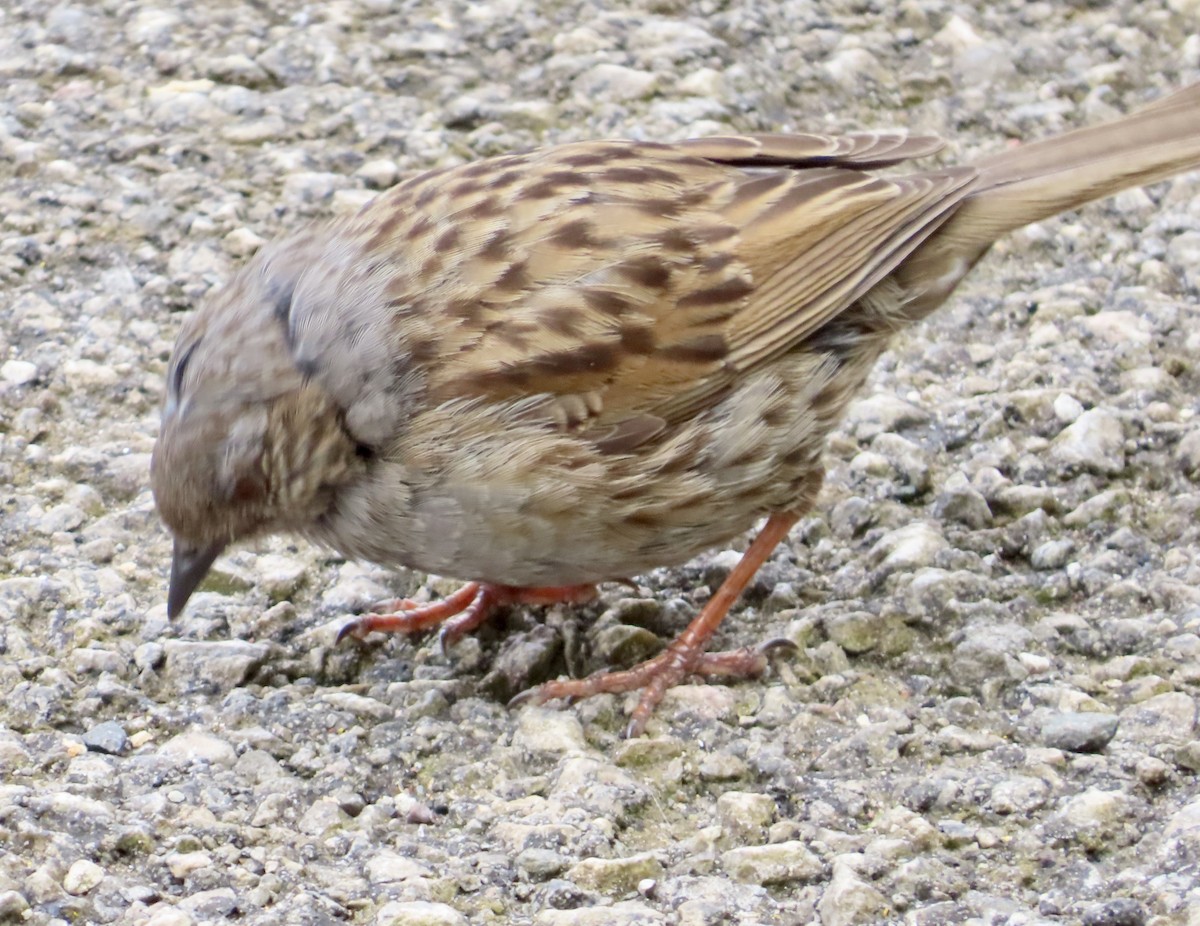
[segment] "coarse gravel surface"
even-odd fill
[[[161,2],[5,0],[0,22],[0,922],[31,924],[606,924],[1078,924],[1200,924],[1200,740],[1195,729],[1200,668],[1200,175],[1181,178],[1025,230],[999,245],[942,313],[898,339],[830,445],[823,501],[767,566],[720,633],[722,647],[784,637],[796,644],[763,680],[675,688],[641,740],[619,739],[627,700],[607,696],[563,709],[505,708],[514,691],[554,674],[639,658],[678,632],[737,558],[731,549],[611,587],[587,607],[518,610],[443,654],[434,638],[334,645],[342,622],[379,597],[442,594],[454,583],[355,563],[283,537],[233,551],[178,621],[164,614],[169,542],[155,515],[147,478],[167,357],[182,316],[263,242],[308,220],[354,209],[405,172],[537,144],[606,136],[672,139],[711,132],[909,127],[948,138],[947,163],[1117,114],[1200,77],[1200,3],[880,0],[405,0]]]

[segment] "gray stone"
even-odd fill
[[[1114,715],[1090,712],[1053,714],[1042,723],[1041,734],[1044,745],[1071,752],[1084,753],[1097,752],[1105,748],[1117,732],[1118,718]]]
[[[863,611],[858,611],[834,616],[826,622],[825,628],[830,640],[852,655],[865,653],[879,646],[886,627],[886,621],[878,615]]]
[[[973,529],[981,529],[993,523],[992,513],[987,501],[981,493],[972,488],[960,474],[954,474],[960,478],[948,480],[935,500],[934,513],[938,517],[959,522]]]
[[[869,441],[879,434],[886,432],[898,432],[928,422],[930,417],[927,411],[894,395],[879,393],[867,397],[859,398],[852,402],[846,414],[846,427],[860,441]]]
[[[1075,549],[1072,541],[1064,539],[1046,541],[1040,544],[1030,553],[1030,563],[1035,569],[1046,571],[1064,568],[1068,563]]]
[[[1131,898],[1117,898],[1093,906],[1085,912],[1081,920],[1081,926],[1143,926],[1147,921],[1147,912],[1141,903]]]
[[[716,812],[724,834],[736,843],[761,842],[765,836],[767,829],[774,820],[776,812],[776,802],[767,795],[750,792],[726,791],[717,799]]]
[[[772,844],[734,848],[722,854],[720,858],[721,867],[730,876],[739,881],[757,884],[777,884],[813,881],[822,874],[824,867],[818,857],[799,841],[789,841]]]
[[[208,692],[214,694],[227,692],[244,684],[250,676],[264,661],[268,652],[268,645],[237,640],[198,642],[179,640],[167,640],[162,644],[164,659],[162,671],[163,677],[170,684],[186,692]]]
[[[545,909],[538,912],[533,921],[534,926],[665,926],[669,921],[667,916],[650,905],[639,901],[623,901],[611,905],[603,906],[592,906],[568,909]]]
[[[202,922],[213,922],[231,918],[239,908],[237,894],[230,888],[217,888],[208,890],[198,891],[180,900],[180,908],[193,914]]]
[[[621,858],[611,859],[587,858],[575,864],[566,872],[566,878],[584,889],[611,896],[618,896],[637,889],[638,883],[645,879],[656,879],[662,877],[664,870],[662,863],[651,853],[641,853]]]
[[[862,879],[855,870],[860,858],[839,856],[833,863],[833,874],[817,906],[823,926],[856,926],[860,924],[878,922],[888,908],[887,900],[880,891]]]
[[[123,727],[115,721],[105,721],[90,728],[83,734],[82,739],[86,747],[91,751],[111,755],[121,755],[128,747],[128,737]]]
[[[1043,780],[1026,776],[1017,776],[997,783],[991,790],[988,803],[992,810],[1000,814],[1028,814],[1044,806],[1050,791],[1049,785]]]
[[[1186,433],[1176,446],[1174,455],[1184,473],[1192,480],[1200,480],[1200,430],[1193,430]]]

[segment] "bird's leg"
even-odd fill
[[[691,675],[752,676],[761,673],[767,666],[766,652],[772,645],[705,654],[704,648],[729,610],[761,566],[799,518],[795,513],[777,513],[772,515],[717,591],[679,637],[657,656],[624,671],[602,672],[583,678],[547,682],[516,697],[514,703],[541,703],[554,699],[579,699],[602,693],[617,693],[641,689],[642,694],[625,731],[627,737],[637,736],[643,731],[651,714],[667,690]]]
[[[407,599],[396,599],[382,602],[373,607],[373,613],[362,615],[349,622],[338,632],[338,641],[349,635],[361,639],[373,632],[398,633],[415,633],[441,625],[442,646],[452,645],[466,633],[480,626],[498,606],[509,604],[528,604],[583,603],[595,596],[595,585],[528,588],[470,582],[440,601],[424,604]]]

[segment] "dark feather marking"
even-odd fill
[[[285,277],[283,278],[273,278],[266,283],[269,300],[272,306],[272,314],[282,327],[284,338],[290,352],[294,352],[296,348],[296,334],[291,318],[295,285],[295,279]],[[180,363],[186,366],[186,361],[191,349]],[[182,372],[177,368],[176,376],[182,379]]]
[[[647,355],[653,353],[657,347],[657,343],[652,326],[644,326],[626,325],[619,329],[621,347],[633,355]]]
[[[494,386],[502,388],[520,388],[526,386],[532,378],[532,372],[525,366],[516,367],[506,366],[496,370],[481,371],[474,374],[467,380],[473,389],[480,387]]]
[[[487,329],[494,334],[501,341],[515,349],[524,352],[529,350],[531,342],[534,336],[534,331],[531,326],[521,326],[501,321],[492,323]]]
[[[295,280],[288,277],[270,279],[267,283],[268,297],[272,305],[272,311],[275,318],[286,326],[289,324],[295,287]]]
[[[645,165],[622,166],[612,167],[603,171],[601,176],[604,181],[614,183],[626,183],[636,185],[644,185],[653,183],[672,184],[679,184],[681,179],[678,174],[660,167]]]
[[[441,311],[448,317],[459,318],[471,323],[476,323],[482,315],[482,306],[477,300],[468,298],[457,298],[446,303]]]
[[[689,362],[714,362],[722,359],[728,354],[728,346],[724,337],[719,334],[707,334],[660,348],[660,354],[668,359]]]
[[[653,236],[655,243],[664,250],[679,253],[692,253],[696,248],[695,243],[687,231],[673,226]]]
[[[421,363],[436,359],[439,353],[437,338],[427,337],[414,338],[404,346],[408,351],[408,357],[401,356],[392,366],[392,373],[397,379],[401,378],[401,374],[407,374],[413,366],[413,361]]]
[[[580,218],[569,222],[557,228],[546,239],[555,245],[567,250],[579,250],[599,247],[604,243],[593,236],[594,226],[589,220]]]
[[[573,154],[560,158],[560,163],[573,167],[590,167],[608,163],[616,158],[618,149],[606,148],[606,149],[587,151],[581,153]]]
[[[562,188],[574,188],[585,189],[589,183],[586,175],[574,171],[564,170],[554,170],[537,176],[534,184],[520,191],[520,199],[539,199],[548,198],[558,194]]]
[[[726,240],[738,234],[738,229],[732,225],[716,225],[695,229],[690,233],[697,241],[710,244]]]
[[[684,203],[677,197],[663,197],[661,198],[643,199],[634,203],[635,208],[645,214],[665,218],[672,218],[678,216],[683,211]]]
[[[448,195],[453,199],[465,199],[472,196],[482,189],[483,185],[477,180],[473,179],[469,179],[458,183],[448,189]]]
[[[701,263],[701,267],[706,271],[710,273],[714,273],[723,269],[733,262],[734,258],[732,254],[728,252],[722,252],[704,259]]]
[[[593,148],[579,154],[558,158],[559,162],[574,165],[576,159],[590,159],[598,156],[603,159],[599,161],[585,160],[583,164],[604,163],[620,160],[640,159],[643,155],[643,151],[651,145],[647,143],[637,143],[615,142],[599,148]]]
[[[584,174],[575,171],[567,170],[553,170],[545,173],[539,178],[544,181],[551,182],[566,186],[585,186],[588,182],[588,177]]]
[[[441,167],[418,173],[409,176],[403,180],[393,189],[398,190],[409,190],[443,174],[451,168],[445,167]]]
[[[455,248],[458,244],[461,238],[461,232],[458,226],[453,225],[448,228],[439,236],[434,245],[434,249],[439,252],[449,250]]]
[[[614,369],[619,361],[620,354],[615,345],[593,342],[570,350],[548,353],[532,359],[528,365],[539,373],[554,375],[567,375],[583,372],[602,372]]]
[[[733,199],[733,204],[740,204],[747,201],[760,199],[768,196],[789,183],[792,175],[782,172],[774,172],[759,176],[738,185],[734,192]]]
[[[172,395],[176,397],[180,395],[186,370],[192,356],[203,339],[202,336],[195,339],[182,354],[175,359],[174,368],[171,375],[170,384]],[[289,336],[288,341],[290,349],[294,347]]]
[[[788,424],[790,420],[790,416],[787,408],[781,404],[765,409],[760,415],[762,422],[770,428],[777,428]]]
[[[555,333],[571,337],[577,336],[584,318],[583,314],[579,309],[569,306],[559,306],[541,313],[539,319],[547,329]]]
[[[527,271],[527,261],[518,261],[506,267],[494,284],[496,288],[508,292],[515,292],[527,289],[531,283],[531,279]]]
[[[500,228],[492,234],[479,252],[479,256],[487,260],[500,261],[508,258],[511,248],[511,236],[507,229]]]
[[[504,209],[497,197],[489,195],[469,209],[466,214],[473,219],[481,219],[492,218],[504,213]]]
[[[428,259],[423,262],[419,272],[420,279],[427,279],[431,278],[440,273],[444,265],[443,257],[439,253],[434,253]]]
[[[644,509],[641,509],[626,516],[623,520],[628,524],[633,527],[641,529],[655,529],[661,527],[661,514]]]
[[[589,307],[604,314],[616,317],[623,315],[630,308],[631,302],[620,294],[611,291],[599,289],[583,289],[582,294],[583,298]]]
[[[405,233],[405,238],[409,241],[414,241],[428,234],[433,229],[433,222],[428,216],[422,215],[418,219]]]
[[[391,239],[396,229],[404,219],[404,213],[396,209],[380,223],[376,232],[369,240],[367,246],[368,250],[377,250],[386,245]]]
[[[814,461],[814,454],[811,446],[802,445],[786,453],[779,458],[779,463],[784,466],[792,467],[806,465],[811,466]]]
[[[521,179],[524,175],[523,171],[515,170],[507,170],[488,180],[488,187],[493,190],[499,190],[507,188]]]
[[[690,292],[679,300],[677,304],[679,308],[695,308],[719,305],[724,303],[740,301],[754,291],[753,285],[748,281],[739,277],[731,277],[714,286]]]
[[[494,170],[496,166],[495,162],[491,160],[481,160],[459,169],[459,177],[475,179],[486,175]]]
[[[803,341],[805,351],[827,352],[843,362],[866,342],[879,335],[880,329],[867,325],[862,314],[847,312],[831,320],[819,328]]]
[[[657,416],[646,414],[641,414],[623,420],[604,430],[597,429],[585,435],[597,449],[606,454],[626,453],[644,444],[662,432],[667,424]],[[630,493],[627,497],[635,497],[645,491],[645,486],[639,485],[623,491]]]
[[[671,275],[671,269],[662,261],[652,256],[645,256],[628,260],[616,266],[616,271],[626,278],[635,283],[650,289],[663,289],[668,285]]]

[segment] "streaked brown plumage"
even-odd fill
[[[684,636],[652,663],[632,671],[542,686],[538,699],[647,687],[630,728],[640,731],[663,690],[693,672],[744,673],[762,666],[758,653],[703,654],[704,645],[745,583],[819,491],[823,442],[892,335],[938,307],[997,237],[1021,226],[1112,193],[1200,166],[1200,89],[1197,84],[1114,123],[996,154],[973,165],[897,175],[879,170],[938,150],[937,138],[890,133],[706,138],[677,144],[604,141],[547,148],[412,176],[349,217],[313,227],[266,246],[183,326],[173,358],[152,480],[159,509],[176,540],[168,611],[176,615],[226,544],[263,533],[294,531],[355,557],[477,581],[445,606],[358,620],[351,631],[424,627],[460,610],[452,636],[479,622],[494,602],[582,598],[591,585],[686,560],[771,516],[747,557]]]

